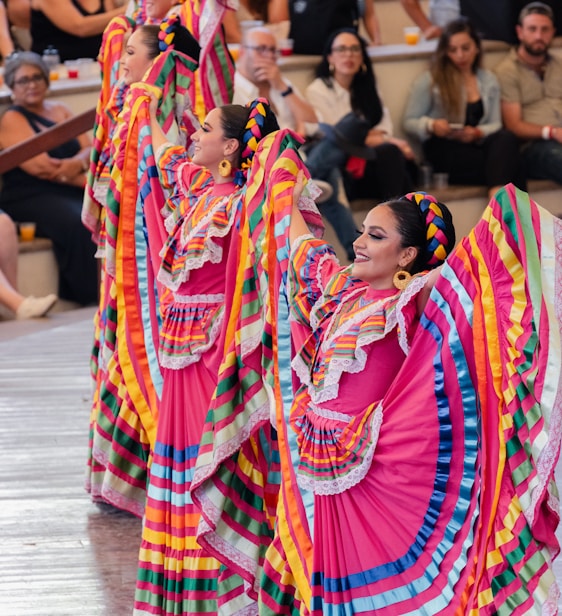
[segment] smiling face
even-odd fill
[[[449,60],[459,71],[464,72],[472,70],[474,62],[479,52],[476,42],[471,37],[467,32],[459,32],[450,37],[446,53]]]
[[[37,66],[29,64],[23,64],[14,74],[14,80],[12,90],[14,103],[26,107],[31,107],[41,105],[47,93],[48,85],[44,75]]]
[[[362,49],[360,41],[353,33],[343,32],[335,37],[331,47],[331,52],[327,57],[329,64],[333,66],[335,78],[341,77],[345,78],[353,77],[360,69],[363,63],[363,58]]]
[[[363,222],[361,234],[354,243],[356,257],[353,264],[352,272],[353,276],[365,281],[374,289],[388,289],[393,287],[392,279],[395,273],[402,269],[406,269],[414,260],[417,254],[417,249],[411,246],[404,248],[402,244],[402,237],[398,229],[396,217],[388,206],[381,204],[370,211]]]
[[[216,171],[220,162],[225,158],[233,158],[239,147],[239,142],[235,139],[229,139],[225,137],[221,122],[222,117],[220,108],[215,108],[209,112],[201,128],[192,135],[193,149],[192,161],[196,164],[207,168],[216,176]]]
[[[142,30],[137,30],[131,34],[127,42],[124,53],[121,59],[120,68],[123,81],[128,85],[134,82],[141,81],[145,74],[152,64],[153,59],[149,54],[149,50],[147,46],[143,41],[143,34]]]

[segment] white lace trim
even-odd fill
[[[160,365],[165,368],[179,370],[199,361],[202,355],[211,348],[219,336],[224,318],[224,310],[221,310],[213,323],[209,334],[209,338],[208,342],[197,347],[195,351],[188,355],[176,356],[163,354],[161,350],[159,352]]]
[[[198,497],[200,496],[200,485],[212,475],[223,461],[236,453],[240,449],[242,444],[248,440],[256,428],[257,424],[269,422],[270,412],[270,401],[263,402],[244,424],[244,426],[236,433],[235,437],[218,446],[215,444],[212,461],[211,463],[196,467],[192,481],[192,485],[196,485],[195,491]],[[210,510],[206,512],[206,517],[215,524],[218,522],[218,514],[213,514],[214,509]]]
[[[400,295],[396,308],[397,316],[397,321],[399,328],[399,332],[398,339],[400,346],[405,354],[408,355],[409,351],[409,343],[407,337],[406,325],[403,310],[413,297],[419,293],[426,285],[429,273],[417,277],[412,280]]]
[[[342,421],[349,422],[352,417],[351,415],[331,410],[324,407],[320,407],[312,403],[309,406],[308,410],[320,417]]]
[[[343,373],[355,374],[364,371],[368,355],[362,348],[387,336],[396,326],[400,326],[398,340],[401,348],[406,355],[409,351],[404,313],[403,309],[411,300],[426,284],[427,274],[415,278],[401,294],[396,307],[387,318],[383,332],[363,336],[357,339],[357,344],[355,350],[355,358],[332,358],[326,367],[323,389],[318,390],[314,387],[310,373],[310,366],[306,365],[298,354],[293,360],[292,366],[301,382],[307,385],[310,397],[314,402],[319,403],[335,399],[339,391],[339,382]],[[376,301],[356,314],[327,336],[322,342],[320,348],[323,353],[327,351],[335,338],[339,337],[352,327],[379,311],[389,298]],[[349,299],[366,290],[358,287],[347,294],[344,301],[339,304],[331,316],[326,331],[331,332],[332,324]]]
[[[175,302],[180,303],[223,303],[225,300],[225,294],[218,293],[216,294],[204,294],[186,295],[174,294],[174,298]]]
[[[325,288],[322,276],[322,270],[326,262],[335,260],[339,265],[339,262],[334,254],[328,252],[323,254],[318,261],[316,273],[316,282],[320,291],[320,295],[316,300],[313,305],[310,312],[310,325],[314,331],[319,325],[319,320],[318,315],[321,314],[321,307],[325,304],[326,300],[324,296]]]
[[[537,461],[537,474],[538,480],[536,485],[531,487],[532,493],[529,506],[523,512],[530,525],[533,525],[538,503],[542,499],[545,489],[547,490],[547,502],[552,511],[559,512],[559,499],[554,496],[547,486],[558,458],[562,436],[562,371],[558,369],[558,383],[550,417],[544,419],[548,426],[548,440]],[[555,217],[554,222],[554,244],[553,248],[555,252],[554,293],[554,312],[558,326],[558,344],[562,339],[562,250],[556,248],[562,245],[562,222]]]
[[[316,480],[309,476],[297,475],[297,484],[303,489],[310,491],[316,495],[330,495],[339,494],[350,489],[362,481],[367,474],[371,466],[379,436],[383,418],[382,402],[376,407],[371,420],[372,438],[372,442],[366,452],[361,464],[345,475],[331,480]],[[351,418],[347,415],[347,422]]]

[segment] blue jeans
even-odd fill
[[[320,212],[328,221],[333,228],[341,245],[344,249],[349,260],[353,261],[355,257],[353,243],[357,236],[357,229],[351,211],[337,199],[340,188],[342,177],[341,171],[347,159],[347,154],[330,141],[323,139],[307,152],[306,165],[310,172],[312,178],[327,181],[333,189],[333,195],[326,201],[318,205]]]
[[[562,144],[552,140],[534,140],[523,149],[523,155],[528,177],[538,179],[550,179],[562,184]]]

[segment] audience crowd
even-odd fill
[[[520,8],[515,29],[518,43],[493,71],[482,68],[483,48],[477,26],[466,16],[470,2],[432,0],[428,17],[415,1],[401,3],[427,39],[437,39],[429,68],[412,83],[401,124],[408,139],[398,138],[367,48],[382,43],[373,0],[250,0],[242,6],[258,25],[233,24],[229,1],[148,0],[127,4],[110,0],[28,0],[31,50],[14,52],[4,5],[0,2],[0,49],[12,102],[0,119],[0,147],[8,148],[71,118],[68,106],[47,96],[51,72],[40,54],[50,44],[63,61],[78,55],[99,58],[102,79],[93,131],[50,148],[4,174],[0,198],[0,304],[18,318],[45,316],[58,297],[24,297],[16,289],[17,247],[14,222],[34,221],[38,235],[51,238],[59,269],[59,296],[84,305],[97,304],[90,362],[93,387],[86,484],[92,499],[143,518],[134,603],[135,616],[186,614],[285,614],[510,613],[556,613],[558,595],[552,560],[557,553],[558,504],[554,473],[560,450],[562,360],[559,306],[562,223],[526,195],[526,177],[562,180],[562,63],[550,51],[557,23],[550,4],[535,1]],[[448,206],[418,187],[420,162],[447,176],[451,184],[485,184],[490,203],[469,236],[458,239]],[[277,35],[263,23],[287,22],[295,53],[318,55],[315,77],[302,92],[283,74]],[[342,264],[324,238],[324,218],[331,224],[350,264]],[[345,201],[372,201],[359,230]],[[226,42],[239,41],[235,64]]]

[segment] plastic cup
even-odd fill
[[[279,43],[279,49],[281,56],[288,56],[292,55],[293,51],[294,41],[293,39],[282,39]]]
[[[22,242],[31,241],[35,238],[36,227],[36,223],[32,222],[23,222],[19,224],[19,230],[20,238]]]
[[[411,45],[416,45],[419,43],[421,34],[419,27],[415,26],[405,27],[403,31],[404,31],[404,36],[406,44]]]
[[[434,187],[437,189],[443,189],[448,187],[448,180],[449,178],[448,173],[435,173],[433,176],[434,183]]]
[[[67,73],[67,79],[77,79],[79,76],[79,63],[75,60],[68,60],[64,62]]]

